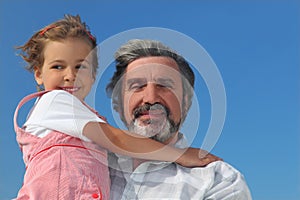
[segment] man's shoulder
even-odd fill
[[[233,186],[239,188],[247,188],[246,182],[244,177],[242,173],[237,169],[227,162],[221,161],[216,161],[209,164],[202,169],[198,167],[191,170],[193,170],[197,171],[192,173],[197,174],[203,174],[203,170],[205,170],[206,168],[206,173],[212,175],[212,178],[215,186],[216,185],[223,183],[224,185],[225,183]]]
[[[227,176],[235,174],[241,174],[241,172],[231,164],[227,162],[221,161],[218,161],[211,163],[207,166],[213,166],[215,171],[216,172],[218,173],[222,173],[224,176],[229,175]]]
[[[201,167],[187,168],[177,164],[174,164],[178,167],[176,168],[182,170],[184,173],[191,174],[196,177],[199,176],[207,176],[218,177],[223,179],[230,178],[235,178],[238,176],[242,176],[241,172],[234,167],[230,164],[226,162],[222,161],[216,161],[206,165],[208,166]]]

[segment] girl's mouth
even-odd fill
[[[79,87],[62,87],[59,89],[61,89],[70,93],[72,93],[76,92],[81,88]]]

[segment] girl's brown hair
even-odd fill
[[[21,56],[28,64],[25,68],[31,72],[33,72],[36,67],[41,68],[43,64],[44,60],[44,55],[43,55],[45,44],[50,41],[60,41],[69,38],[77,38],[85,40],[91,47],[93,56],[93,75],[96,76],[98,66],[97,47],[96,49],[97,44],[96,39],[90,32],[89,28],[86,23],[82,22],[79,15],[74,16],[70,15],[65,15],[63,19],[57,21],[50,24],[36,32],[23,46],[16,47],[22,51]]]

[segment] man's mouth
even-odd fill
[[[142,120],[146,120],[150,119],[157,120],[163,118],[167,117],[166,116],[166,112],[163,110],[148,110],[150,111],[145,111],[140,113],[135,117],[138,118]]]
[[[167,106],[165,106],[159,103],[153,104],[147,104],[139,106],[133,110],[133,118],[128,125],[130,131],[153,139],[159,141],[163,142],[170,137],[172,133],[178,132],[180,126],[180,122],[176,123],[170,118],[170,111]]]
[[[160,104],[155,104],[153,105],[147,104],[144,105],[139,107],[135,109],[133,113],[134,117],[134,119],[138,119],[147,123],[148,120],[148,123],[152,121],[152,122],[157,121],[163,121],[167,118],[168,114],[168,109],[164,106]]]

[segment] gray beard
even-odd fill
[[[133,111],[134,118],[128,126],[127,126],[129,131],[155,140],[160,142],[164,142],[170,138],[172,137],[172,135],[178,131],[180,126],[180,121],[176,124],[173,120],[169,118],[169,111],[166,107],[161,104],[157,103],[157,104],[150,105],[150,104],[138,107]],[[164,112],[165,113],[165,117],[161,119],[150,119],[145,121],[141,121],[139,118],[141,112],[147,111],[151,112],[156,110],[160,110]]]
[[[147,125],[140,125],[139,120],[135,120],[130,124],[128,128],[130,132],[133,132],[142,136],[144,136],[155,140],[160,142],[164,142],[170,138],[173,134],[175,132],[171,132],[171,125],[170,121],[165,119],[166,120],[160,121],[155,121],[149,120]]]
[[[166,117],[162,120],[147,120],[146,122],[142,122],[138,119],[135,119],[127,126],[129,131],[152,139],[160,142],[164,142],[170,138],[173,137],[171,136],[177,132],[178,132],[180,126],[180,122],[176,124],[175,122],[167,117]]]

